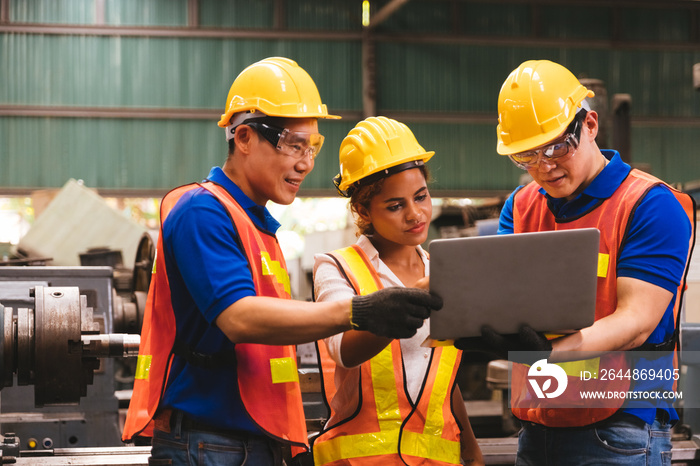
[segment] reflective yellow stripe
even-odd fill
[[[595,375],[594,379],[597,378],[597,374],[599,370],[600,362],[600,357],[585,360],[573,361],[561,363],[557,363],[557,365],[564,369],[567,375],[578,378],[582,371],[589,371],[590,373]]]
[[[399,430],[393,431],[361,434],[339,437],[314,445],[314,456],[315,464],[325,464],[342,459],[356,458],[379,455],[395,455]],[[402,435],[402,445],[401,454],[408,455],[454,464],[460,464],[461,450],[460,442],[452,441],[431,435],[420,434],[414,432],[404,431]]]
[[[275,277],[278,283],[283,285],[285,292],[291,295],[291,289],[289,276],[286,270],[281,265],[279,261],[272,260],[270,254],[267,252],[261,252],[261,262],[263,275],[271,275]]]
[[[371,373],[376,408],[380,431],[386,431],[392,429],[398,429],[401,424],[401,416],[399,408],[398,395],[396,390],[391,345],[388,345],[376,356],[370,359]]]
[[[368,433],[353,435],[343,435],[321,443],[314,444],[313,451],[314,457],[314,461],[316,465],[326,464],[340,459],[366,457],[376,455],[388,455],[397,453],[396,448],[397,447],[399,429],[387,432]]]
[[[441,435],[444,427],[444,418],[442,414],[442,407],[449,396],[449,383],[456,360],[459,351],[454,347],[444,347],[442,350],[442,355],[440,359],[434,384],[431,392],[423,434]]]
[[[152,359],[152,355],[138,355],[137,360],[137,364],[135,372],[135,379],[141,379],[145,380],[148,379],[149,372],[151,367]]]
[[[348,247],[343,249],[336,251],[346,262],[355,276],[357,282],[360,288],[359,293],[361,295],[365,295],[378,290],[374,278],[372,274],[366,265],[363,259],[355,249],[351,247]]]
[[[154,255],[153,265],[152,263],[152,274],[156,274],[156,266],[158,253],[157,252],[157,248]]]
[[[597,276],[603,278],[607,277],[608,270],[609,264],[609,254],[599,253],[598,258],[598,263]]]
[[[401,441],[401,454],[408,455],[454,464],[460,464],[461,452],[460,442],[448,440],[434,435],[420,434],[404,430]]]
[[[290,357],[286,357],[282,358],[274,358],[270,360],[272,383],[299,382],[298,371],[296,365],[296,361]]]

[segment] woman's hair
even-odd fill
[[[372,198],[380,192],[386,179],[382,178],[372,183],[366,184],[360,184],[357,188],[353,190],[350,200],[349,206],[354,218],[357,229],[356,236],[365,235],[372,235],[374,232],[373,225],[362,218],[359,214],[358,207],[361,206],[368,210]],[[426,182],[430,182],[430,175],[427,166],[423,165],[418,167],[425,178]]]

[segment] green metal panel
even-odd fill
[[[377,60],[381,65],[377,71],[377,98],[379,111],[430,111],[495,112],[498,93],[502,83],[510,72],[522,62],[529,59],[549,59],[565,65],[580,78],[591,78],[604,80],[610,96],[616,93],[630,93],[633,99],[634,116],[700,116],[700,101],[692,86],[692,64],[700,62],[700,51],[659,51],[637,50],[613,51],[606,49],[483,46],[399,43],[388,42],[377,45]]]
[[[283,23],[285,27],[294,30],[361,30],[361,2],[354,0],[335,0],[331,2],[324,0],[300,0],[285,3]],[[275,1],[271,0],[258,0],[254,1],[244,0],[200,0],[199,18],[201,27],[265,28],[274,28]]]
[[[251,63],[270,56],[285,56],[296,60],[314,78],[324,101],[331,109],[352,110],[361,107],[361,71],[357,65],[360,61],[360,44],[339,41],[330,43],[209,39],[189,39],[1,34],[0,42],[0,103],[4,104],[166,108],[223,109],[229,87],[239,72]]]
[[[9,4],[10,22],[28,23],[73,24],[93,24],[95,21],[95,6],[96,0],[10,0]]]
[[[223,27],[242,28],[273,28],[273,14],[274,0],[199,0],[199,19],[201,27],[215,27],[219,28]]]
[[[328,106],[329,110],[336,110],[359,111],[362,107],[362,91],[361,44],[357,42],[333,41],[320,42],[316,41],[279,41],[278,47],[272,55],[280,55],[294,59],[308,72],[316,84],[323,102]]]
[[[689,41],[691,36],[690,29],[692,18],[687,11],[673,9],[651,8],[646,9],[640,8],[626,9],[622,17],[622,30],[623,38],[630,40],[637,40],[651,42],[659,41],[662,42],[672,42]]]
[[[672,127],[659,127],[640,125],[632,127],[631,145],[632,163],[648,164],[651,168],[651,173],[670,183],[683,183],[700,179],[700,172],[697,149],[700,145],[700,129],[696,127],[692,128]]]
[[[201,121],[56,118],[15,118],[1,117],[0,122],[0,138],[3,142],[0,152],[0,185],[15,187],[61,187],[69,178],[82,179],[87,186],[105,188],[149,188],[164,189],[205,177],[210,166],[223,163],[226,157],[226,146],[222,130],[210,122]]]
[[[298,0],[294,2],[287,2],[286,13],[286,24],[290,29],[299,30],[361,30],[362,0]]]
[[[6,84],[0,90],[0,101],[12,104],[134,107],[180,107],[201,108],[222,106],[231,78],[223,74],[222,55],[225,44],[220,40],[197,40],[149,39],[129,37],[59,36],[4,34],[0,38],[3,53],[0,57],[0,80]],[[218,96],[212,89],[220,89]],[[228,54],[229,59],[234,58],[235,54]],[[230,60],[242,64],[242,60]]]
[[[526,4],[479,3],[473,2],[460,2],[458,11],[462,32],[470,35],[483,36],[528,36],[532,33],[531,20],[531,7]]]
[[[623,47],[601,47],[609,32],[613,7],[599,6],[595,10],[548,1],[537,5],[538,29],[533,31],[533,5],[524,2],[504,3],[412,0],[403,5],[378,31],[443,36],[453,31],[475,37],[581,39],[573,47],[551,41],[549,46],[495,43],[486,45],[378,41],[376,79],[378,113],[407,112],[450,112],[485,115],[492,123],[419,123],[407,121],[423,146],[438,152],[431,164],[437,190],[511,190],[522,172],[495,153],[496,102],[501,84],[511,70],[526,59],[552,59],[570,68],[577,76],[602,79],[609,94],[630,93],[633,119],[632,136],[632,160],[650,164],[654,173],[672,183],[700,179],[700,166],[692,156],[699,145],[700,94],[692,89],[691,66],[700,61],[700,49],[686,46],[693,40],[691,16],[687,10],[619,7],[622,39],[630,41]],[[332,111],[358,111],[362,109],[361,41],[260,40],[176,37],[136,37],[2,33],[0,41],[0,105],[128,108],[209,109],[216,115],[223,107],[230,83],[244,67],[269,55],[294,58],[314,78],[324,102]],[[10,187],[59,187],[70,177],[84,179],[87,185],[108,188],[143,188],[164,189],[205,176],[210,166],[223,163],[226,144],[213,116],[212,121],[115,119],[0,117],[0,185]],[[358,30],[360,0],[285,0],[281,27],[296,30]],[[104,0],[106,22],[112,26],[186,26],[188,0]],[[272,28],[275,1],[199,0],[199,18],[202,28]],[[17,23],[91,24],[95,19],[97,0],[9,0],[10,21]],[[320,121],[326,143],[303,190],[331,190],[330,178],[336,174],[338,144],[356,121]],[[684,45],[670,51],[648,45],[658,43]],[[597,39],[597,45],[583,48],[584,39]],[[388,2],[372,2],[375,13]],[[662,122],[673,117],[677,127]],[[696,123],[682,124],[690,116]]]
[[[517,179],[523,173],[506,158],[496,154],[496,134],[495,125],[477,124],[429,124],[407,123],[425,149],[437,152],[428,164],[433,179],[432,190],[510,190],[517,186]]]
[[[564,5],[545,5],[540,8],[540,23],[542,37],[590,40],[610,38],[610,32],[611,12],[610,8],[598,6]]]
[[[185,26],[188,24],[187,13],[187,0],[105,0],[105,23],[110,25],[129,26]]]
[[[398,43],[386,42],[377,45],[377,106],[380,111],[402,110],[407,111],[468,112],[493,112],[495,117],[497,96],[502,83],[511,71],[523,61],[534,58],[543,59],[556,57],[556,51],[533,48],[463,45]]]
[[[662,51],[658,52],[640,51],[616,52],[611,62],[611,74],[607,84],[613,92],[628,93],[632,96],[633,115],[650,116],[677,116],[681,117],[700,116],[700,95],[692,87],[692,68],[694,63],[700,62],[700,48],[695,52]]]
[[[64,118],[0,117],[0,186],[33,188],[60,187],[70,178],[81,179],[90,187],[110,188],[167,189],[182,184],[203,179],[211,167],[224,164],[227,149],[223,130],[211,121],[102,119]],[[302,186],[306,190],[334,190],[331,180],[338,171],[338,150],[341,141],[356,122],[355,121],[321,121],[319,126],[326,139],[313,171]]]
[[[441,0],[419,1],[414,0],[405,4],[404,6],[397,10],[381,25],[381,29],[393,32],[414,33],[432,32],[443,33],[448,33],[452,31],[455,26],[451,2],[446,2]],[[374,14],[378,9],[378,5],[373,8]]]

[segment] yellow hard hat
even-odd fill
[[[501,88],[498,99],[497,153],[501,155],[509,155],[533,149],[550,141],[560,135],[574,118],[578,108],[586,97],[593,97],[594,93],[582,85],[568,69],[556,63],[545,60],[531,60],[523,63],[508,76]]]
[[[249,66],[242,71],[234,81],[229,91],[226,103],[226,110],[218,124],[221,128],[228,126],[234,114],[242,112],[260,112],[265,115],[275,117],[304,118],[328,118],[337,119],[341,116],[329,115],[325,104],[322,103],[317,87],[311,77],[293,60],[280,57],[273,57],[264,59]]]
[[[341,142],[339,153],[340,172],[333,181],[341,195],[348,196],[352,193],[347,190],[359,181],[376,174],[378,177],[387,176],[402,170],[422,165],[434,155],[434,151],[427,151],[419,144],[411,131],[405,124],[383,116],[370,117],[358,123]]]

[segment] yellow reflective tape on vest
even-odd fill
[[[582,371],[586,371],[596,375],[591,378],[597,379],[597,373],[599,372],[600,362],[600,357],[583,360],[555,363],[553,363],[563,369],[568,376],[579,378]]]
[[[359,295],[366,295],[378,290],[377,289],[376,284],[372,275],[365,264],[363,259],[355,249],[351,247],[348,247],[335,252],[338,252],[347,263],[350,269],[353,273],[360,288]]]
[[[149,372],[151,367],[152,359],[152,355],[138,355],[137,360],[137,364],[135,372],[135,379],[140,379],[144,380],[148,379]]]
[[[356,458],[379,455],[387,455],[396,454],[396,446],[398,442],[399,429],[386,432],[379,432],[340,436],[320,444],[314,444],[314,456],[315,464],[325,464],[342,459],[351,458]]]
[[[388,345],[376,356],[370,359],[372,381],[378,421],[379,423],[380,431],[386,431],[392,429],[398,429],[402,421],[399,408],[398,395],[396,391],[391,345]]]
[[[261,252],[261,262],[263,275],[271,275],[275,277],[278,283],[282,284],[285,291],[289,294],[291,294],[291,289],[289,276],[286,270],[281,265],[279,261],[273,261],[268,252]]]
[[[599,253],[598,256],[598,261],[597,276],[603,278],[607,277],[607,273],[609,265],[609,254]]]
[[[458,350],[453,347],[443,347],[442,352],[429,402],[425,424],[422,434],[404,430],[402,435],[401,446],[401,454],[421,457],[453,464],[460,464],[461,448],[460,442],[448,440],[441,437],[445,422],[441,407],[450,396],[449,391],[450,387],[448,383],[439,383],[439,381],[449,381],[458,355]]]
[[[591,378],[597,379],[597,374],[599,371],[600,359],[598,356],[597,358],[559,363],[555,363],[564,370],[568,376],[579,378],[582,371],[587,371],[596,376]]]
[[[460,464],[461,452],[460,442],[452,441],[433,435],[420,434],[404,430],[401,441],[401,451],[402,455],[409,455],[452,464]]]
[[[455,347],[443,347],[442,354],[439,363],[436,377],[436,383],[434,383],[429,402],[423,434],[441,435],[444,425],[444,417],[442,414],[442,407],[449,395],[449,388],[448,384],[437,382],[438,381],[450,380],[454,365],[457,359],[458,351]]]
[[[270,360],[272,383],[298,382],[299,381],[296,361],[290,357],[286,357],[282,358],[275,358]]]

